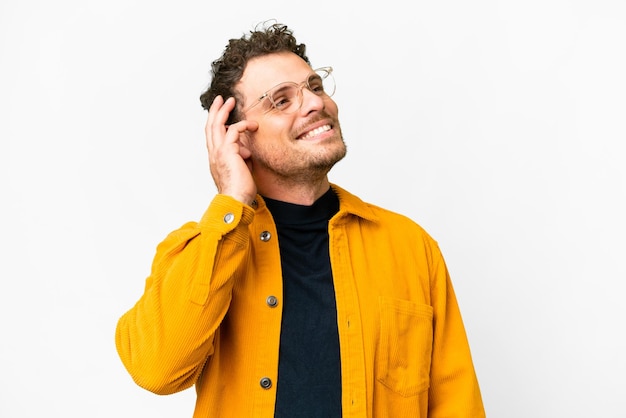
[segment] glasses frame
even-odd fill
[[[312,89],[309,84],[309,80],[314,73],[321,77],[322,82],[329,77],[333,77],[332,73],[334,69],[330,66],[325,66],[313,70],[306,80],[300,83],[292,82],[283,82],[276,85],[266,91],[252,104],[241,111],[245,113],[256,106],[264,100],[269,98],[273,109],[277,110],[281,113],[293,113],[300,109],[303,103],[303,98],[302,91],[305,87],[310,91],[317,95]],[[272,99],[270,93],[280,86],[286,84],[296,85],[300,101],[298,108],[291,112],[287,112],[277,108]],[[336,85],[334,82],[334,87],[332,92],[325,91],[321,94],[330,97],[335,93]],[[326,76],[322,76],[325,72]]]

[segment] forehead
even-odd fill
[[[305,61],[295,54],[289,52],[287,53],[272,54],[254,58],[248,62],[239,83],[238,87],[245,98],[256,97],[280,83],[288,81],[299,83],[305,80],[312,70],[312,69]]]

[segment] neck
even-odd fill
[[[281,181],[267,182],[261,185],[257,184],[258,193],[272,199],[295,204],[310,206],[329,189],[330,185],[328,179],[325,175],[323,178],[316,181],[312,180],[305,183],[293,183],[286,181]]]

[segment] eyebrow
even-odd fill
[[[269,99],[270,92],[272,92],[275,88],[279,87],[284,84],[289,83],[297,84],[299,85],[306,82],[310,82],[313,80],[317,81],[321,81],[322,77],[313,70],[305,81],[298,83],[291,81],[284,81],[267,90],[255,99],[255,102],[244,108],[244,112],[248,110],[252,107],[259,104],[264,99]],[[274,92],[280,92],[281,88],[279,88]],[[262,106],[267,107],[267,104]],[[269,102],[271,103],[271,99]]]
[[[288,89],[290,87],[286,84],[295,84],[297,83],[288,82],[285,82],[281,83],[269,90],[268,95],[268,97],[270,92],[274,94],[279,93],[284,90]]]
[[[268,96],[270,92],[279,92],[283,88],[279,88],[284,84],[296,84],[299,86],[304,83],[309,82],[312,80],[322,80],[322,77],[314,71],[309,74],[310,75],[306,79],[301,82],[289,81],[284,81],[275,85],[268,90],[265,91],[262,95],[258,97],[258,101]],[[286,88],[287,86],[282,87]]]

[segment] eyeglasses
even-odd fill
[[[332,96],[335,91],[335,81],[332,75],[333,68],[329,66],[316,69],[310,75],[307,80],[299,84],[294,82],[284,82],[277,85],[264,93],[252,104],[242,111],[244,113],[253,108],[267,98],[270,102],[272,108],[284,113],[292,113],[300,109],[302,105],[303,99],[302,89],[305,87],[317,96]]]

